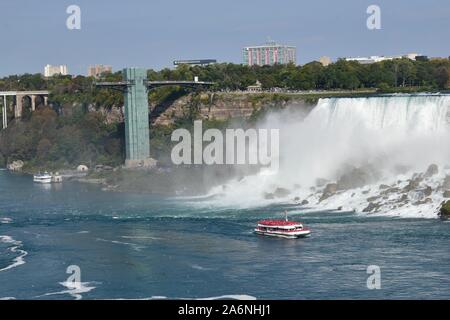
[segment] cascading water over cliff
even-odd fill
[[[450,178],[446,177],[450,172],[450,95],[394,95],[381,97],[320,99],[317,105],[305,119],[294,118],[295,110],[290,109],[269,115],[260,126],[280,129],[280,167],[277,173],[262,169],[259,174],[245,177],[214,189],[210,192],[219,196],[215,201],[221,205],[256,206],[273,201],[296,201],[308,207],[327,209],[341,207],[361,212],[398,214],[414,216],[436,216],[436,209],[444,198],[446,188],[450,188]]]

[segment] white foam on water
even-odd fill
[[[146,239],[153,240],[162,240],[162,238],[155,237],[151,236],[121,236],[121,238],[128,239],[143,239],[148,240]]]
[[[22,249],[19,249],[23,246],[22,242],[14,239],[10,236],[4,235],[0,235],[0,242],[3,243],[12,245],[7,249],[11,252],[16,253],[19,255],[13,259],[13,263],[1,269],[0,268],[0,272],[6,271],[14,268],[24,264],[26,263],[24,259],[24,257],[28,255],[28,252]]]
[[[197,264],[191,264],[190,267],[196,270],[205,271],[211,270],[211,268],[204,267]]]
[[[127,245],[133,247],[136,251],[140,251],[143,247],[143,246],[133,243],[125,242],[114,240],[109,240],[100,238],[96,238],[97,241],[113,243],[114,244]]]
[[[3,224],[8,224],[12,223],[13,220],[11,218],[7,217],[0,217],[0,223]]]
[[[60,282],[61,285],[67,288],[67,290],[58,291],[58,292],[47,293],[36,297],[37,298],[55,295],[62,295],[67,294],[71,296],[77,300],[81,300],[83,296],[82,295],[82,294],[87,293],[95,289],[96,287],[92,285],[95,282]]]
[[[210,190],[209,196],[216,195],[209,200],[194,205],[202,206],[251,208],[277,203],[292,202],[294,197],[311,200],[307,207],[313,206],[317,209],[335,208],[339,206],[360,212],[368,202],[351,196],[356,190],[336,195],[320,203],[315,199],[311,188],[316,186],[317,179],[324,179],[330,182],[336,181],[349,166],[357,168],[371,165],[381,173],[380,181],[396,181],[405,177],[396,173],[399,166],[407,168],[405,175],[411,177],[414,172],[424,172],[430,164],[438,164],[440,172],[439,179],[443,179],[443,169],[450,166],[450,95],[398,95],[396,96],[360,98],[334,98],[320,99],[317,105],[303,121],[291,115],[292,110],[269,114],[260,126],[280,129],[280,169],[276,174],[264,172],[238,179]],[[404,217],[437,217],[436,209],[443,199],[436,193],[431,197],[432,203],[398,208],[383,206],[378,214],[383,214]],[[273,193],[276,188],[289,189],[290,195],[267,199],[267,193]],[[438,185],[443,180],[429,181]]]

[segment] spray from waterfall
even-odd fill
[[[391,183],[402,179],[406,181],[408,176],[416,172],[424,172],[430,164],[436,164],[441,170],[441,178],[450,165],[450,95],[395,95],[391,96],[359,98],[338,98],[320,99],[317,105],[305,119],[301,120],[294,116],[296,111],[288,108],[284,111],[270,114],[261,122],[260,127],[280,129],[280,169],[276,172],[263,169],[258,173],[213,189],[210,193],[218,195],[217,204],[228,206],[255,206],[274,201],[290,201],[294,198],[307,199],[309,203],[314,202],[319,206],[321,188],[327,183],[339,181],[344,176],[350,180],[347,189],[384,182]],[[360,170],[361,177],[351,175],[356,169]],[[356,178],[362,180],[353,185],[351,180]]]

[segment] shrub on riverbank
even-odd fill
[[[440,216],[444,218],[450,218],[450,201],[448,201],[444,203],[443,204],[440,211]]]
[[[25,162],[27,168],[38,168],[55,169],[74,166],[80,163],[116,165],[123,162],[123,130],[120,124],[106,124],[103,114],[96,112],[85,113],[78,109],[71,116],[57,115],[55,111],[48,107],[34,111],[29,119],[11,121],[8,129],[0,132],[0,153],[5,158],[4,162],[19,159]]]
[[[10,123],[7,130],[0,131],[0,167],[5,167],[6,163],[15,160],[21,160],[25,162],[24,171],[50,170],[55,171],[61,169],[73,168],[81,163],[93,167],[97,164],[116,166],[123,164],[125,156],[125,142],[124,123],[116,123],[108,124],[105,120],[105,115],[99,112],[88,112],[80,107],[74,107],[72,112],[59,115],[51,108],[47,107],[36,110],[31,114],[29,119],[15,120]],[[168,126],[157,125],[150,128],[150,137],[151,155],[163,165],[171,165],[170,157],[171,149],[175,142],[171,142],[172,131],[178,128],[184,128],[193,131],[193,119],[179,119],[174,125]],[[213,128],[225,128],[228,122],[212,119],[203,121],[204,129]]]

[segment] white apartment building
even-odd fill
[[[51,77],[58,74],[62,75],[66,75],[68,74],[68,70],[67,65],[51,65],[47,64],[44,69],[44,76],[47,77]]]

